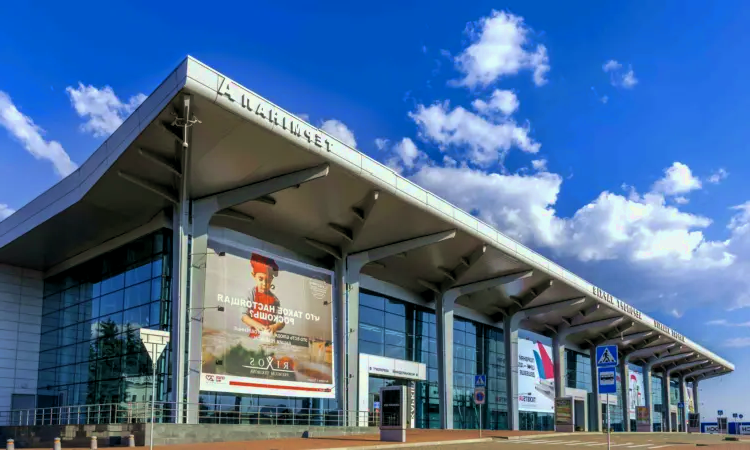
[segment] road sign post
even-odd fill
[[[486,375],[480,374],[475,376],[475,386],[474,399],[475,405],[479,406],[479,416],[478,420],[479,424],[479,436],[481,439],[482,433],[482,406],[486,400]]]
[[[606,393],[607,445],[608,450],[611,450],[610,415],[609,393],[616,393],[616,368],[618,364],[618,349],[617,345],[606,345],[596,347],[596,358],[597,364],[599,393]]]

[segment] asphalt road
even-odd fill
[[[745,441],[741,443],[723,441],[723,436],[711,435],[664,433],[651,433],[647,434],[613,434],[611,438],[611,448],[619,450],[629,449],[646,450],[675,450],[701,447],[709,449],[730,449],[735,450],[750,449],[750,441]],[[603,450],[607,448],[606,435],[573,435],[557,437],[553,436],[533,439],[505,440],[496,440],[492,442],[473,444],[431,446],[427,445],[423,448],[439,450],[541,450],[590,448]]]

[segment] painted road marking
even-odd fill
[[[649,449],[657,449],[665,447],[673,446],[675,444],[669,444],[665,445],[662,445],[649,447]]]
[[[637,445],[632,445],[627,448],[631,448],[646,447],[652,445],[650,444],[641,444]]]

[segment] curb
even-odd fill
[[[377,445],[363,446],[341,447],[322,449],[318,450],[356,450],[373,449],[371,450],[386,449],[404,448],[413,447],[419,447],[427,445],[436,446],[456,444],[467,444],[493,442],[493,438],[490,437],[486,438],[482,438],[458,440],[442,441],[433,441],[400,443]]]

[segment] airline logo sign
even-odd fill
[[[616,345],[607,345],[605,346],[598,346],[596,349],[596,353],[597,367],[616,367],[618,364],[618,351]]]

